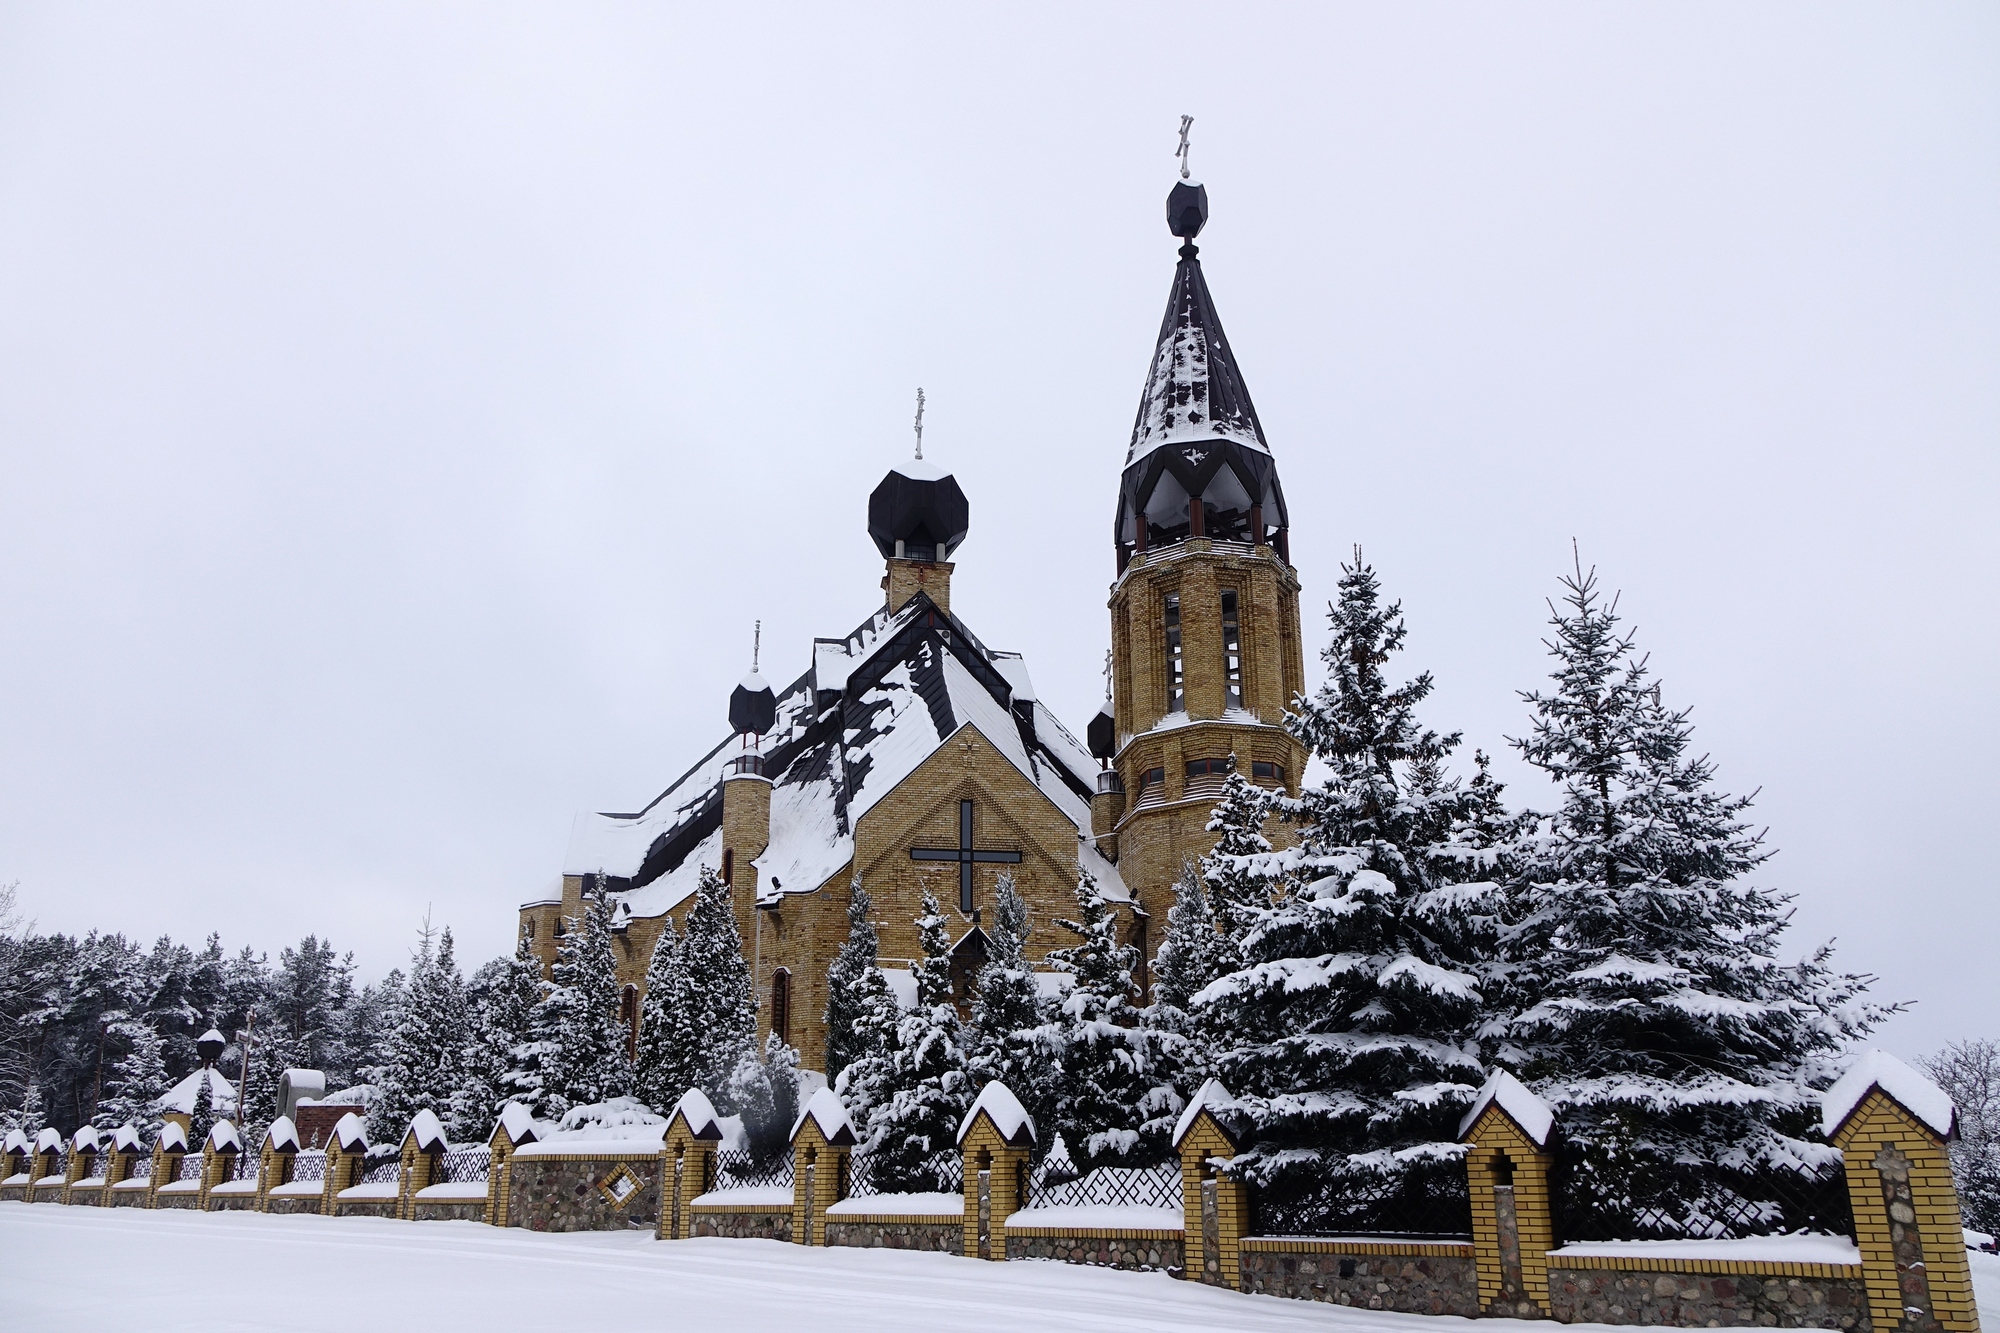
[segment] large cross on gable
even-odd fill
[[[984,850],[974,848],[974,801],[967,799],[960,802],[958,847],[952,848],[912,848],[910,854],[913,861],[956,862],[959,867],[961,913],[969,915],[973,912],[973,865],[981,863],[1019,864],[1022,858],[1020,851]]]

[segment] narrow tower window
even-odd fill
[[[1168,666],[1168,684],[1166,711],[1170,713],[1183,711],[1185,706],[1184,685],[1184,668],[1179,595],[1171,594],[1164,599],[1164,621]]]
[[[1234,590],[1222,590],[1221,595],[1224,666],[1225,672],[1225,707],[1238,708],[1243,707],[1241,638],[1238,608],[1238,593]]]
[[[771,983],[771,1030],[781,1041],[789,1043],[790,993],[791,975],[787,969],[781,968],[774,973]]]

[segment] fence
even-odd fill
[[[1558,1239],[1568,1242],[1692,1239],[1734,1239],[1802,1231],[1854,1237],[1854,1221],[1844,1168],[1838,1161],[1793,1170],[1779,1169],[1753,1175],[1712,1169],[1671,1181],[1660,1172],[1597,1169],[1585,1153],[1566,1144],[1551,1172],[1550,1187]],[[1673,1203],[1661,1201],[1668,1186],[1680,1197]]]
[[[326,1177],[327,1154],[323,1149],[300,1150],[294,1158],[291,1180],[295,1182],[323,1182]]]
[[[176,1179],[181,1181],[200,1180],[204,1165],[202,1154],[191,1152],[182,1157]]]
[[[746,1151],[725,1150],[714,1153],[709,1160],[709,1179],[704,1183],[707,1191],[718,1191],[752,1188],[793,1188],[793,1158],[789,1152],[772,1156],[759,1156]]]
[[[359,1183],[370,1184],[395,1183],[399,1180],[401,1167],[400,1154],[377,1158],[376,1153],[381,1150],[371,1149],[365,1171]]]
[[[843,1158],[839,1196],[843,1198],[905,1193],[963,1194],[963,1155],[953,1149],[938,1152],[913,1170],[900,1164],[894,1166],[874,1155],[854,1155]]]
[[[153,1168],[153,1157],[149,1154],[141,1154],[132,1160],[127,1179],[134,1180],[151,1180]]]
[[[1461,1158],[1453,1156],[1408,1164],[1404,1169],[1390,1173],[1361,1170],[1330,1173],[1323,1169],[1295,1171],[1266,1182],[1253,1182],[1250,1193],[1253,1234],[1268,1236],[1344,1236],[1398,1238],[1471,1239],[1474,1230],[1466,1169]]]
[[[447,1149],[439,1161],[436,1173],[432,1178],[434,1183],[485,1183],[488,1179],[491,1162],[491,1148],[483,1145],[457,1145]]]
[[[1061,1163],[1052,1171],[1048,1160],[1028,1177],[1027,1202],[1031,1207],[1138,1207],[1183,1210],[1182,1171],[1177,1160],[1151,1167],[1137,1168],[1100,1167],[1079,1176],[1061,1169],[1068,1163]]]
[[[230,1180],[255,1180],[259,1177],[260,1161],[256,1154],[246,1151],[234,1153]]]

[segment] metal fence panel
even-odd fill
[[[793,1183],[793,1157],[789,1151],[765,1157],[759,1157],[747,1151],[717,1151],[710,1159],[710,1178],[705,1187],[710,1191],[762,1187],[791,1188]]]
[[[1466,1171],[1461,1157],[1414,1162],[1394,1173],[1353,1171],[1334,1176],[1296,1174],[1249,1190],[1254,1234],[1274,1236],[1365,1236],[1470,1239],[1473,1230]]]
[[[483,1145],[461,1145],[448,1148],[440,1160],[435,1180],[442,1183],[485,1183],[488,1179],[491,1162],[491,1148]]]
[[[1670,1182],[1653,1173],[1628,1170],[1614,1173],[1593,1170],[1577,1154],[1559,1156],[1549,1182],[1558,1238],[1564,1241],[1612,1241],[1669,1239],[1733,1239],[1804,1231],[1853,1236],[1854,1227],[1843,1165],[1835,1160],[1819,1167],[1748,1174],[1705,1168]]]
[[[963,1156],[957,1150],[946,1150],[933,1155],[919,1170],[915,1179],[894,1180],[880,1162],[866,1154],[854,1154],[845,1158],[839,1197],[868,1197],[888,1193],[930,1193],[963,1194]]]
[[[324,1150],[301,1150],[295,1154],[291,1180],[295,1182],[320,1182],[326,1179],[327,1156]]]
[[[1142,1168],[1099,1167],[1079,1177],[1060,1170],[1037,1170],[1029,1179],[1029,1205],[1035,1207],[1146,1207],[1179,1210],[1183,1208],[1182,1176],[1178,1161]]]

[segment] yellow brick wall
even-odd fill
[[[923,562],[891,558],[887,563],[887,571],[883,583],[887,598],[888,609],[892,614],[899,609],[920,589],[939,610],[950,613],[950,586],[955,564],[948,562]]]
[[[1467,1136],[1470,1148],[1467,1160],[1468,1183],[1473,1217],[1475,1259],[1481,1308],[1488,1308],[1503,1295],[1503,1266],[1494,1187],[1501,1182],[1495,1160],[1503,1151],[1513,1166],[1512,1185],[1519,1243],[1523,1293],[1545,1312],[1549,1307],[1547,1251],[1556,1246],[1548,1183],[1551,1159],[1498,1106],[1488,1106]]]
[[[807,1118],[793,1143],[794,1161],[794,1196],[792,1236],[795,1243],[824,1246],[826,1210],[839,1200],[839,1187],[842,1164],[849,1152],[849,1147],[829,1144],[816,1121]]]
[[[1237,1289],[1240,1285],[1240,1247],[1250,1224],[1247,1186],[1211,1171],[1206,1164],[1211,1158],[1233,1158],[1236,1148],[1212,1116],[1205,1111],[1199,1114],[1180,1145],[1184,1208],[1183,1249],[1185,1273],[1194,1280]],[[1215,1185],[1216,1237],[1214,1268],[1210,1268],[1203,1204],[1203,1184],[1213,1178]]]
[[[1976,1333],[1979,1326],[1957,1199],[1943,1142],[1910,1113],[1878,1089],[1870,1092],[1834,1135],[1834,1143],[1842,1150],[1872,1316],[1877,1330],[1893,1329],[1903,1322],[1903,1300],[1898,1278],[1891,1223],[1874,1159],[1891,1145],[1910,1160],[1910,1179],[1917,1231],[1923,1250],[1934,1315],[1950,1333]]]
[[[1006,1257],[1005,1220],[1022,1206],[1018,1176],[1031,1157],[1029,1148],[1009,1145],[982,1108],[962,1141],[964,1190],[962,1252],[965,1257],[1004,1261]],[[989,1170],[987,1244],[983,1253],[980,1244],[979,1183],[982,1159]]]

